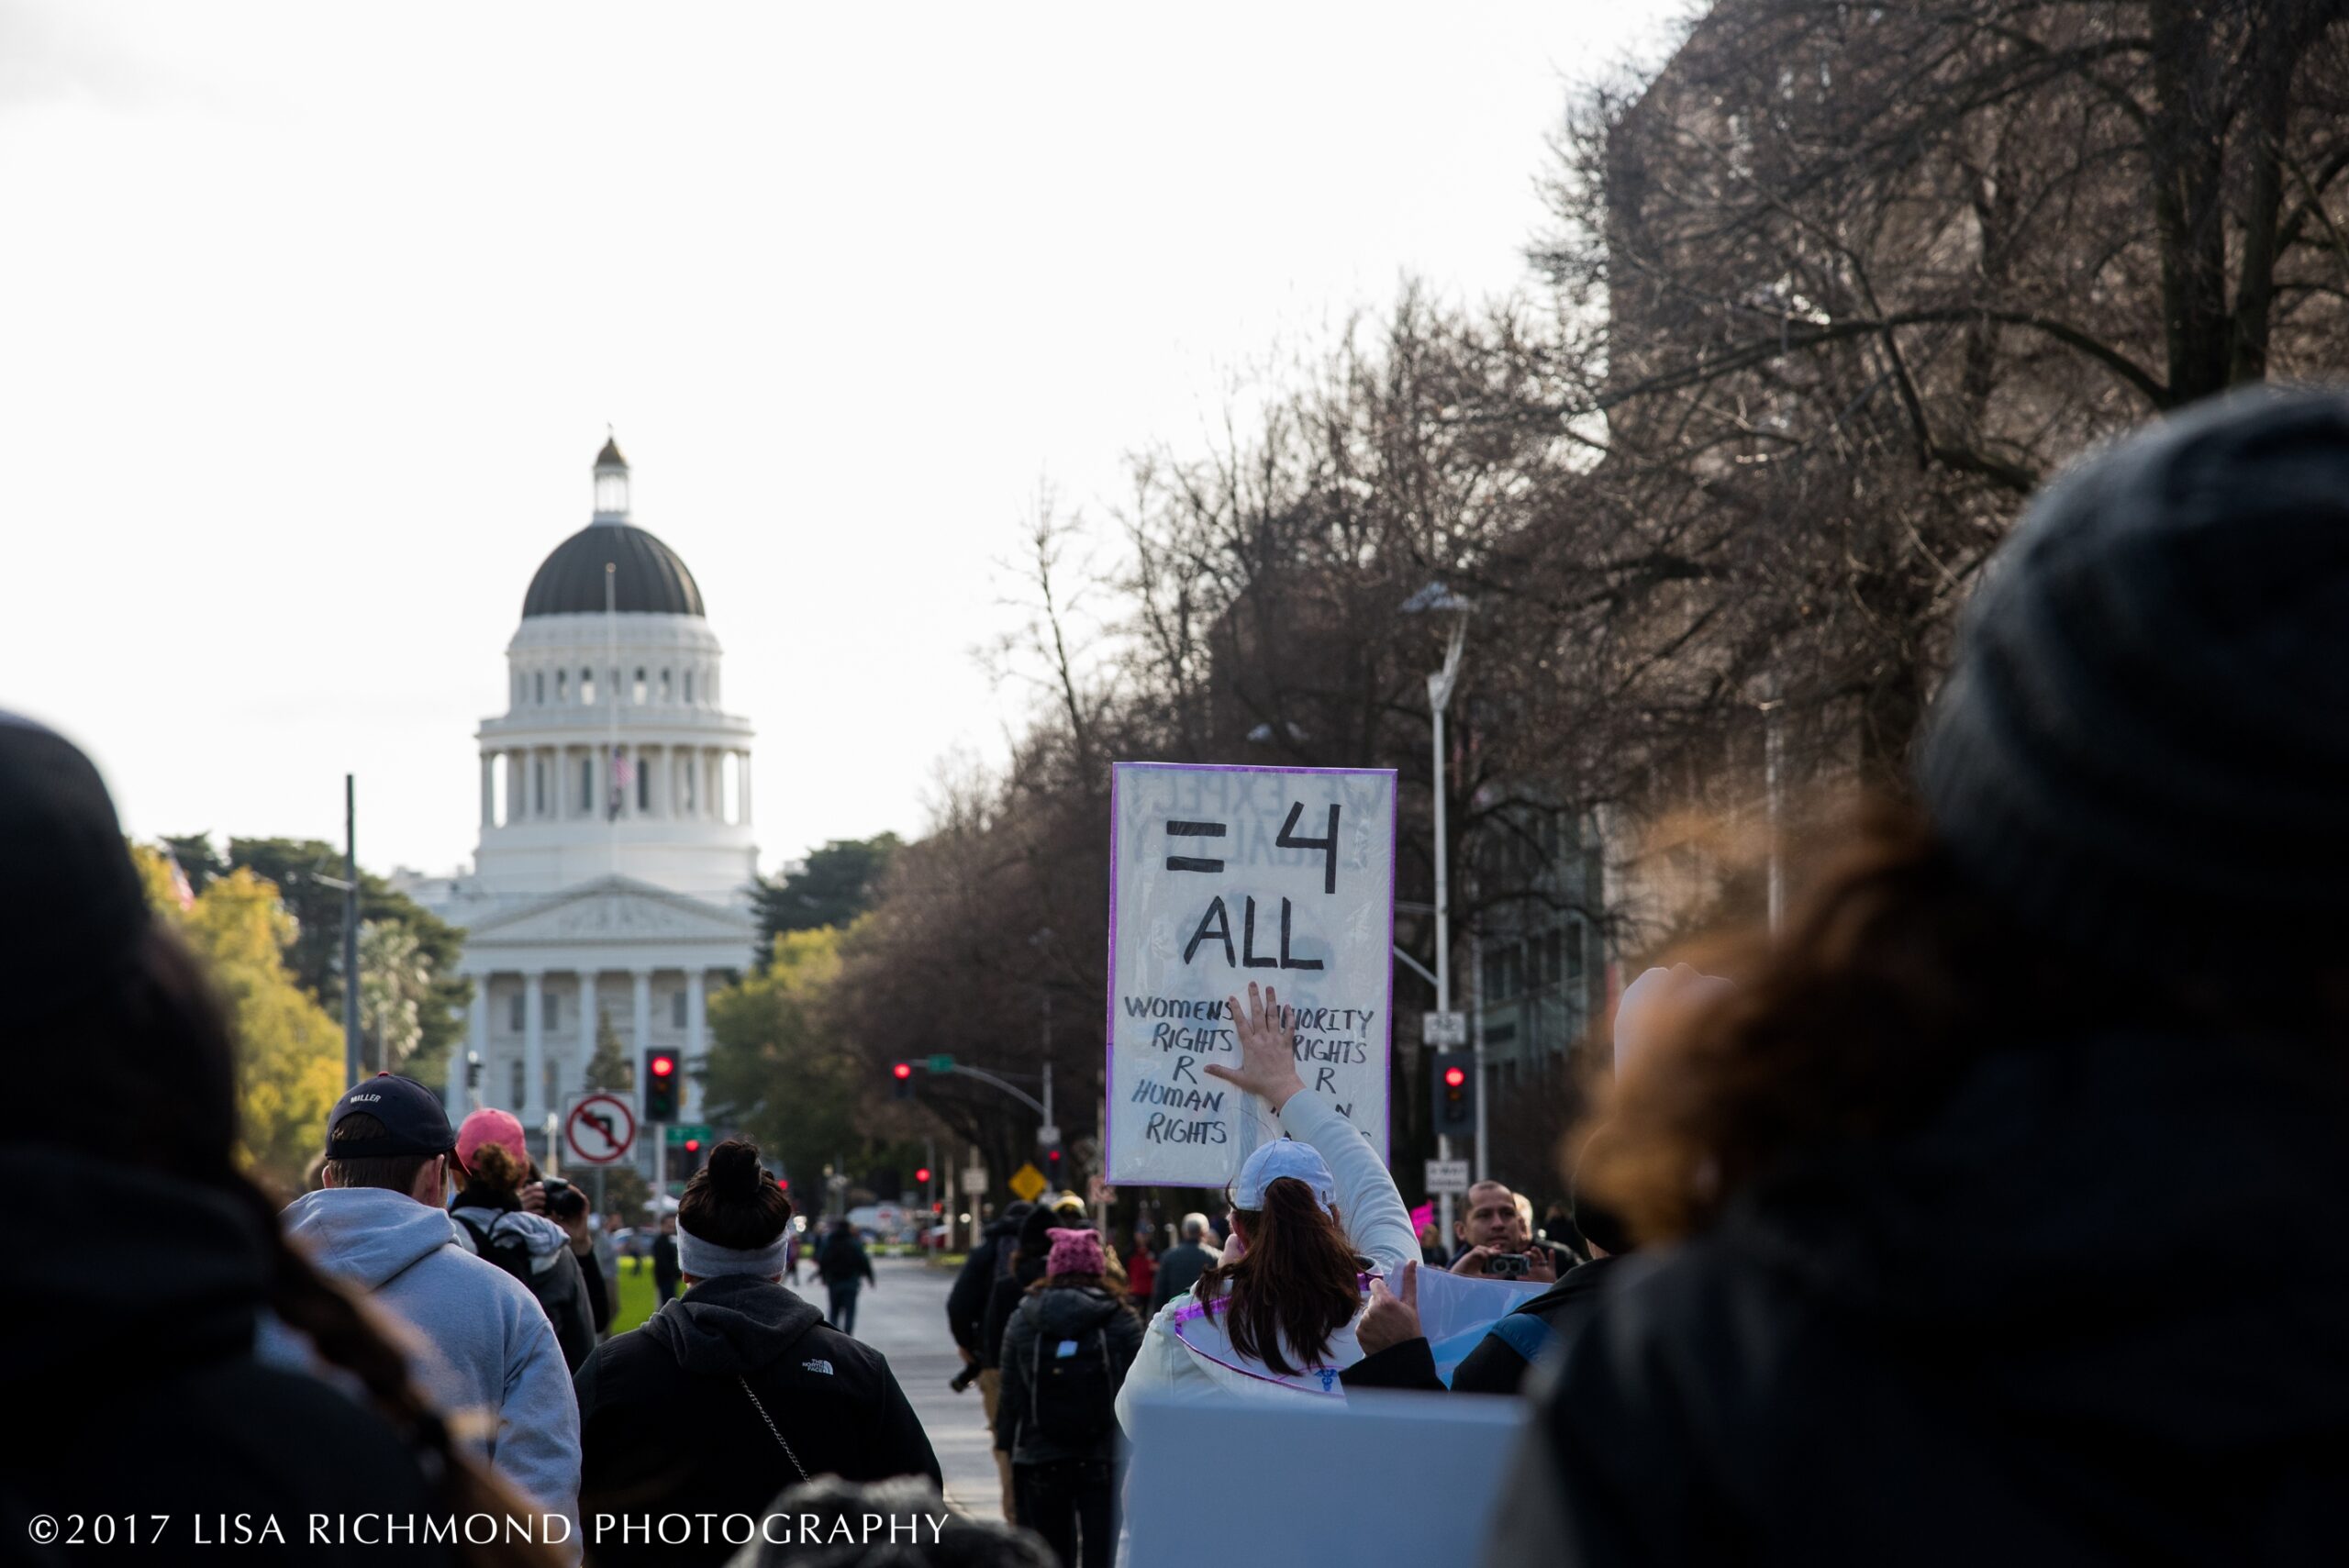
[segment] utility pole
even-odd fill
[[[362,1074],[358,946],[359,891],[355,845],[355,775],[346,773],[346,851],[344,888],[343,967],[346,1089],[357,1083]]]
[[[1437,1011],[1448,1015],[1452,1012],[1446,786],[1445,783],[1446,713],[1457,680],[1464,642],[1466,624],[1464,612],[1453,622],[1442,668],[1427,678],[1432,721],[1432,756],[1434,906]],[[1453,1234],[1453,1195],[1448,1192],[1441,1195],[1441,1227],[1447,1242]],[[1476,1094],[1480,1128],[1484,1095],[1482,1051],[1476,1057]],[[1449,1134],[1439,1136],[1438,1158],[1448,1162],[1453,1156]]]

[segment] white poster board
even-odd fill
[[[1258,1102],[1199,1069],[1238,1060],[1227,1001],[1253,981],[1276,990],[1297,1022],[1298,1071],[1308,1091],[1331,1102],[1386,1155],[1392,982],[1395,774],[1392,770],[1319,770],[1119,762],[1114,769],[1105,1166],[1110,1184],[1223,1186],[1252,1149],[1279,1133]]]

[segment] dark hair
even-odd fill
[[[464,1171],[467,1185],[481,1187],[488,1192],[511,1195],[530,1179],[531,1168],[529,1161],[518,1158],[504,1144],[485,1140],[475,1149]]]
[[[270,1251],[264,1303],[284,1324],[307,1337],[322,1359],[357,1381],[373,1409],[410,1445],[440,1513],[528,1518],[538,1510],[476,1459],[413,1385],[400,1340],[366,1304],[318,1272],[285,1238],[273,1201],[239,1168],[236,1050],[224,1011],[192,954],[161,924],[150,928],[126,981],[33,1029],[21,1047],[73,1055],[79,1088],[43,1129],[44,1136],[65,1144],[118,1150],[122,1157],[226,1195],[246,1208]],[[461,1560],[485,1568],[519,1568],[555,1562],[550,1548],[528,1540],[501,1539],[491,1543],[460,1543]]]
[[[1791,1155],[1887,1137],[1914,1127],[1942,1104],[1980,1053],[1996,1047],[2139,1026],[2238,1032],[2250,1024],[2300,1037],[2340,1029],[2340,1000],[2324,991],[2338,974],[2259,975],[2232,994],[2196,980],[2119,973],[2077,951],[2019,937],[2011,914],[1974,886],[1922,817],[1910,809],[1878,803],[1865,809],[1844,852],[1800,903],[1779,942],[1749,933],[1737,987],[1680,1018],[1641,1051],[1597,1111],[1610,1137],[1584,1154],[1582,1175],[1598,1196],[1617,1207],[1642,1242],[1682,1236],[1710,1223],[1731,1195]]]
[[[1226,1287],[1230,1290],[1225,1329],[1235,1350],[1286,1375],[1298,1371],[1285,1360],[1284,1347],[1309,1365],[1321,1362],[1336,1331],[1351,1322],[1362,1307],[1358,1258],[1335,1218],[1320,1207],[1308,1184],[1293,1177],[1279,1177],[1267,1184],[1262,1209],[1233,1211],[1245,1240],[1240,1260],[1204,1270],[1194,1287],[1194,1300],[1208,1307]]]
[[[729,1139],[715,1145],[703,1166],[688,1179],[677,1213],[678,1223],[699,1240],[733,1250],[752,1251],[769,1247],[788,1225],[794,1210],[788,1197],[761,1164],[758,1145],[746,1140]]]
[[[1087,1223],[1080,1217],[1064,1216],[1051,1207],[1035,1207],[1022,1218],[1010,1262],[1012,1268],[1031,1258],[1041,1262],[1049,1252],[1052,1233],[1060,1229],[1087,1229]]]
[[[1564,1218],[1586,1242],[1612,1255],[1632,1251],[1637,1242],[1622,1217],[1589,1188],[1586,1173],[1597,1169],[1609,1158],[1616,1134],[1604,1125],[1586,1136],[1571,1173],[1569,1207]]]
[[[353,1112],[346,1115],[331,1130],[323,1173],[338,1186],[384,1188],[406,1194],[413,1191],[419,1173],[440,1155],[386,1155],[352,1159],[337,1159],[330,1153],[337,1141],[384,1137],[389,1130],[380,1119],[367,1113]]]

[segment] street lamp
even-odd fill
[[[1435,581],[1415,594],[1400,606],[1404,614],[1453,616],[1442,666],[1426,678],[1432,718],[1432,765],[1435,953],[1438,1012],[1448,1017],[1452,1012],[1449,942],[1449,894],[1445,773],[1446,713],[1459,676],[1467,622],[1474,603]],[[1475,1065],[1479,1093],[1475,1096],[1477,1123],[1476,1142],[1480,1161],[1485,1146],[1482,1051],[1479,1040]],[[1453,1234],[1453,1194],[1441,1195],[1442,1226],[1447,1239]],[[1453,1157],[1450,1135],[1439,1135],[1439,1159],[1448,1161]]]

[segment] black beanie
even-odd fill
[[[1991,564],[1965,617],[1955,659],[1919,755],[1919,783],[1929,814],[1963,870],[2032,932],[2127,968],[2222,973],[2250,962],[2331,951],[2349,869],[2349,394],[2255,390],[2199,406],[2094,457],[2045,490]]]
[[[93,763],[63,737],[28,720],[0,712],[0,994],[7,996],[15,1023],[28,1027],[40,1023],[101,990],[128,972],[148,928],[150,914],[140,879],[125,843],[110,797]]]

